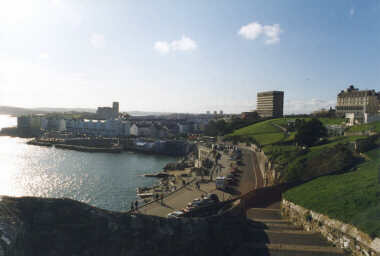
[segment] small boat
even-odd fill
[[[138,193],[137,196],[141,197],[139,198],[145,198],[154,196],[153,195],[153,193]]]

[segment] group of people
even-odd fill
[[[131,202],[130,210],[132,211],[136,211],[138,210],[138,206],[139,206],[138,200],[134,201]],[[163,204],[164,195],[162,194],[154,194],[154,200],[160,200],[160,203]]]
[[[135,211],[136,210],[137,212],[138,208],[138,204],[139,204],[137,200],[136,201],[132,201],[131,204],[131,211]]]

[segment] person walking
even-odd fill
[[[134,209],[134,204],[132,200],[131,205],[131,210],[133,213]]]
[[[160,195],[161,205],[163,205],[163,198],[164,198],[163,194]]]
[[[136,199],[135,204],[135,209],[137,212],[138,208],[138,201]]]

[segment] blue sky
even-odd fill
[[[172,0],[129,1],[121,0],[2,0],[0,10],[0,104],[24,107],[91,107],[110,105],[112,101],[120,101],[121,110],[165,111],[170,112],[201,112],[217,110],[233,113],[255,109],[257,92],[265,90],[285,90],[285,113],[306,113],[322,107],[334,106],[337,93],[352,83],[362,89],[380,89],[380,1],[304,1],[290,0],[272,1]]]

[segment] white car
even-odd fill
[[[181,216],[185,213],[181,211],[176,211],[169,213],[167,216],[167,218],[178,218],[183,217]]]

